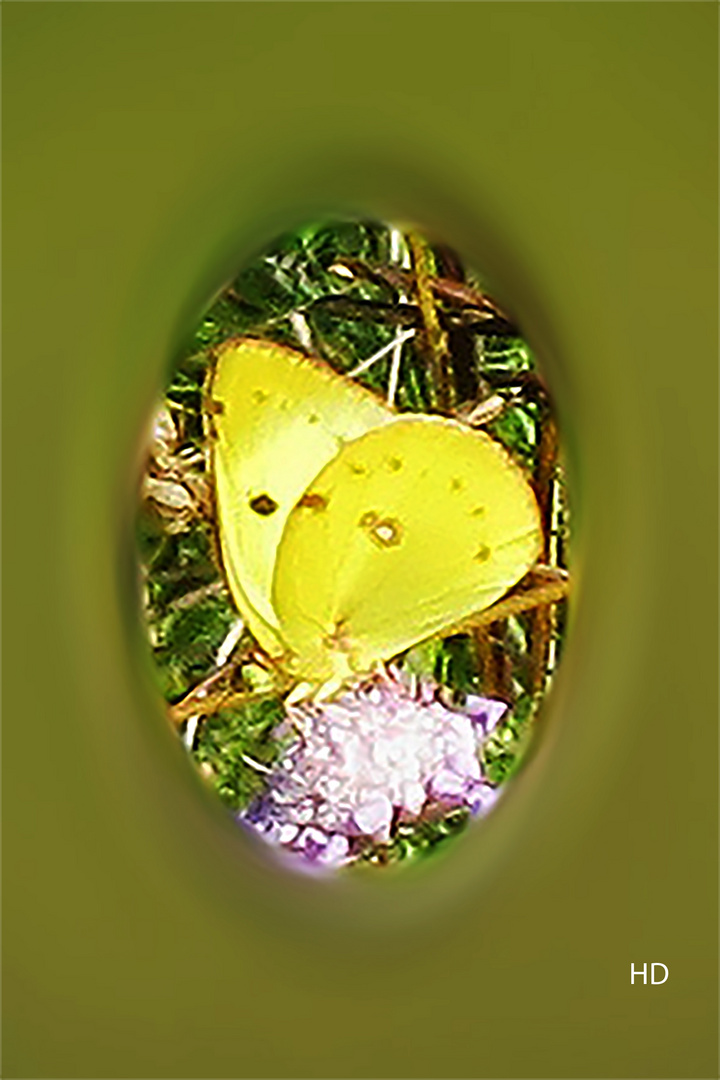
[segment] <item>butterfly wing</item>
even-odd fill
[[[288,515],[314,477],[346,443],[373,427],[394,419],[394,414],[371,394],[297,351],[276,344],[248,338],[230,340],[218,350],[208,403],[221,549],[228,581],[235,603],[260,644],[273,656],[283,652],[282,637],[270,597],[275,555]]]
[[[347,445],[325,466],[289,514],[277,555],[272,596],[284,638],[296,656],[297,676],[320,683],[368,671],[377,661],[387,659],[496,601],[526,573],[541,552],[541,524],[536,500],[524,474],[496,441],[448,419],[415,416],[399,418],[391,425],[369,431]]]

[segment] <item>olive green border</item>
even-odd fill
[[[11,1077],[380,1077],[703,1077],[716,1075],[716,958],[717,10],[712,3],[4,3],[4,464],[5,521],[4,870],[4,1075]],[[130,534],[142,428],[165,370],[203,309],[243,258],[289,223],[341,209],[419,220],[481,265],[529,335],[554,390],[569,456],[579,579],[567,652],[534,757],[494,815],[423,871],[342,887],[291,877],[237,832],[201,786],[163,719],[137,629]],[[666,985],[630,985],[630,964],[667,963]]]

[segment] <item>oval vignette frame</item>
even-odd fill
[[[492,283],[492,294],[515,319],[532,347],[551,393],[564,449],[568,500],[573,514],[571,536],[573,590],[562,660],[541,708],[542,731],[535,731],[518,775],[513,776],[492,814],[475,823],[443,851],[423,863],[364,874],[355,872],[351,879],[299,875],[276,858],[265,843],[241,831],[213,795],[193,777],[191,802],[184,809],[193,817],[192,805],[206,816],[199,832],[212,831],[213,868],[229,901],[238,888],[247,902],[266,916],[307,920],[341,928],[350,925],[376,931],[423,923],[436,912],[487,886],[512,856],[542,785],[562,723],[559,716],[567,670],[572,660],[577,605],[579,556],[582,544],[575,431],[570,418],[568,373],[540,304],[506,245],[457,200],[419,183],[417,172],[401,196],[407,172],[386,165],[374,175],[394,176],[398,199],[387,198],[371,192],[337,195],[343,188],[374,187],[368,170],[351,165],[333,171],[322,180],[309,170],[304,189],[335,191],[319,206],[317,197],[278,197],[273,215],[249,213],[236,222],[205,283],[187,304],[169,354],[176,355],[183,340],[240,267],[265,246],[260,237],[273,238],[306,221],[342,218],[421,222],[419,227],[426,236],[442,238]],[[162,717],[162,742],[175,739]],[[133,634],[143,633],[133,612]],[[185,760],[183,771],[195,772]]]

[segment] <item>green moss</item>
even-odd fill
[[[208,597],[191,606],[172,609],[160,620],[154,653],[163,692],[167,700],[175,701],[204,679],[214,668],[217,651],[237,616],[229,600],[223,597]]]
[[[146,508],[139,515],[137,533],[142,562],[147,575],[147,584],[151,609],[151,620],[156,619],[173,603],[179,601],[190,593],[221,580],[220,573],[215,563],[212,544],[207,524],[201,522],[186,532],[173,534],[164,531],[162,520],[152,509]]]
[[[360,854],[360,861],[367,864],[385,866],[420,857],[425,857],[436,851],[448,841],[465,829],[471,817],[467,809],[459,808],[439,816],[434,820],[422,820],[406,824],[398,824],[391,842],[384,845],[370,845]]]
[[[485,742],[482,756],[485,774],[492,784],[501,785],[515,773],[521,764],[531,734],[531,721],[539,702],[528,694],[521,694],[508,718],[502,722]]]
[[[192,754],[212,783],[215,790],[225,804],[234,810],[244,809],[264,787],[264,772],[251,764],[268,767],[276,760],[281,750],[281,745],[272,735],[273,731],[282,720],[284,715],[282,703],[275,697],[234,709],[222,709],[204,721],[200,728]]]
[[[514,374],[524,371],[536,371],[536,363],[534,355],[529,345],[521,338],[514,336],[488,336],[483,338],[483,366],[488,372]]]
[[[539,431],[537,406],[533,404],[523,404],[525,405],[506,408],[502,414],[487,426],[487,430],[506,446],[514,455],[531,468],[534,464],[538,443]]]

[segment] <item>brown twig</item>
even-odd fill
[[[476,654],[483,693],[487,697],[511,702],[512,698],[512,673],[510,659],[505,648],[506,619],[471,628],[475,643]]]
[[[445,276],[437,276],[433,275],[430,280],[430,286],[437,299],[466,308],[474,309],[479,317],[496,322],[504,326],[504,333],[514,333],[516,329],[512,321],[492,299],[480,290],[464,282]],[[359,276],[378,283],[388,284],[395,288],[405,292],[412,291],[413,276],[399,269],[383,267],[371,267],[361,260],[347,257],[336,260],[336,265],[344,266]]]
[[[555,421],[546,408],[541,415],[541,431],[533,479],[533,485],[541,516],[543,537],[543,559],[549,559],[553,500],[558,451],[558,436]],[[554,632],[554,612],[546,601],[538,605],[532,614],[530,622],[529,659],[531,693],[541,692],[546,680],[551,638]]]
[[[168,715],[172,723],[179,726],[192,716],[207,717],[226,707],[246,704],[276,694],[275,689],[255,690],[237,686],[236,681],[239,665],[237,659],[229,661],[213,672],[189,692],[178,702],[168,707]]]
[[[224,581],[216,581],[201,587],[200,587],[173,600],[168,606],[168,610],[180,610],[194,606],[194,604],[210,597],[221,596],[228,593],[228,589]]]
[[[450,374],[450,360],[446,333],[440,323],[432,287],[434,269],[431,251],[423,238],[413,231],[409,231],[406,237],[412,258],[414,275],[413,290],[422,314],[423,328],[420,343],[427,359],[431,374],[431,384],[438,409],[448,410],[452,403],[452,388]]]
[[[535,582],[528,588],[511,593],[484,610],[461,621],[448,630],[443,631],[444,635],[465,632],[487,626],[493,623],[534,609],[542,605],[551,605],[567,597],[570,592],[570,579],[566,573],[552,568],[543,568],[542,580]]]
[[[212,673],[190,691],[178,702],[168,707],[168,715],[172,722],[178,726],[191,716],[200,714],[204,715],[217,710],[223,702],[235,692],[228,684],[231,677],[237,666],[235,662],[230,661]]]

